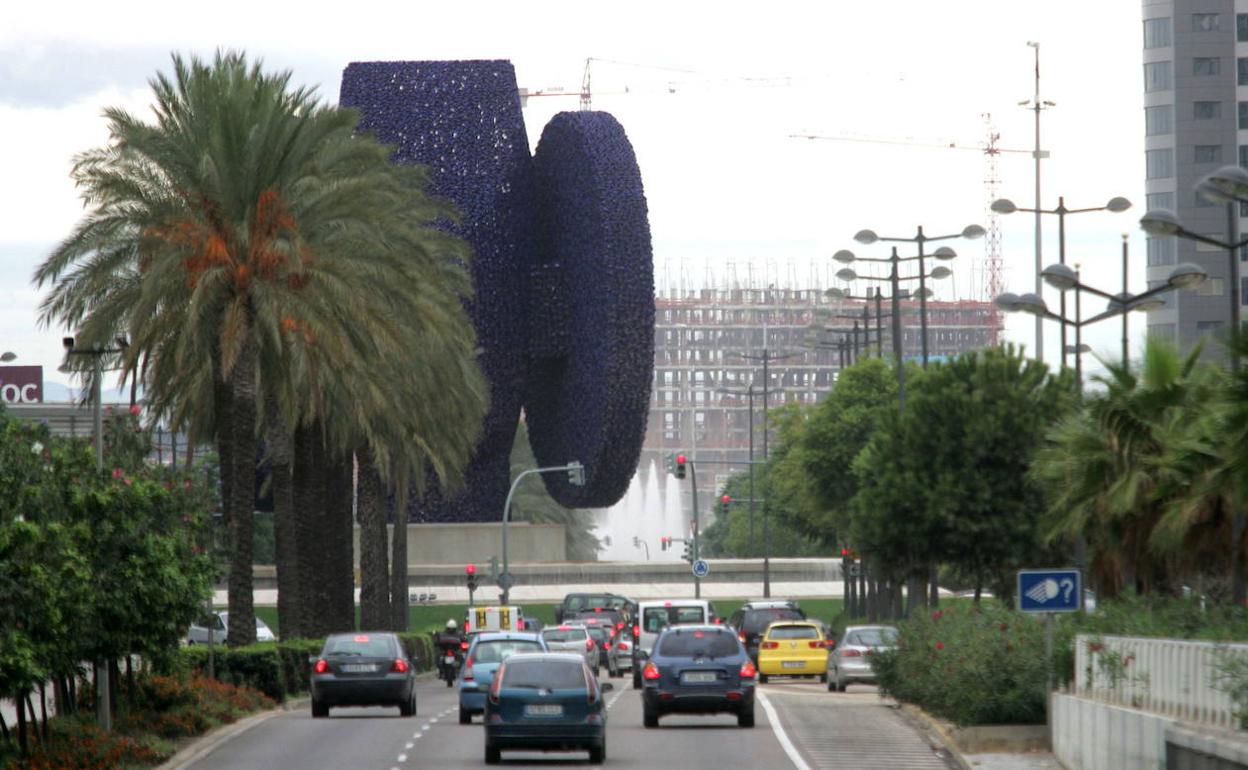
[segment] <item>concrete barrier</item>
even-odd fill
[[[1138,710],[1060,693],[1052,693],[1050,697],[1050,717],[1053,753],[1069,770],[1163,770],[1166,766],[1166,731],[1176,723],[1174,719]]]

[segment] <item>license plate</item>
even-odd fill
[[[445,657],[445,663],[449,664],[453,663],[455,659],[453,655],[449,655]]]
[[[562,716],[563,712],[563,708],[561,704],[530,704],[525,706],[524,712],[526,716],[535,717],[553,717]]]
[[[370,673],[376,671],[376,666],[372,664],[344,664],[342,670],[346,673]]]
[[[685,672],[682,676],[682,683],[698,684],[713,683],[717,681],[717,676],[715,672],[708,671],[706,672],[698,672]]]
[[[782,661],[781,666],[783,668],[805,668],[805,662],[801,661]]]

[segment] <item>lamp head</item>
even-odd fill
[[[840,279],[846,281],[856,281],[858,276],[852,268],[843,268],[836,273],[836,276]]]
[[[1120,213],[1129,209],[1132,204],[1127,198],[1120,196],[1116,196],[1109,201],[1104,208],[1113,213]]]
[[[829,299],[836,300],[843,300],[846,296],[846,292],[842,289],[833,287],[826,290],[824,293]]]
[[[1047,315],[1049,311],[1042,297],[1035,293],[1025,293],[1018,296],[1018,304],[1021,311],[1030,313],[1034,315]]]
[[[1166,306],[1165,300],[1159,297],[1150,297],[1134,303],[1129,303],[1127,308],[1128,312],[1135,311],[1147,312],[1160,309]]]
[[[1176,235],[1183,229],[1175,213],[1167,209],[1153,209],[1146,212],[1140,221],[1140,226],[1146,233],[1156,236],[1167,236]]]
[[[67,336],[62,338],[63,348],[68,351],[72,351],[74,348],[75,339],[71,336]]]
[[[1042,278],[1051,286],[1061,291],[1066,291],[1075,287],[1078,282],[1076,271],[1066,265],[1060,264],[1053,264],[1046,267],[1041,273]]]
[[[934,292],[931,288],[925,288],[918,290],[913,293],[916,298],[926,299],[930,299],[934,296]]]
[[[872,244],[879,240],[878,235],[873,231],[869,229],[864,229],[855,234],[854,239],[857,242],[864,244]]]
[[[1070,354],[1074,354],[1087,353],[1091,351],[1090,345],[1085,344],[1077,345],[1066,345],[1066,352]]]
[[[983,227],[976,224],[966,226],[961,233],[962,237],[973,240],[983,237],[986,233]]]
[[[17,358],[16,354],[10,351],[7,351],[0,355],[0,362],[11,362]]]
[[[1002,198],[994,201],[990,206],[990,209],[994,212],[1001,214],[1011,214],[1017,212],[1017,207],[1011,200]]]
[[[1186,289],[1201,285],[1208,279],[1208,274],[1204,269],[1194,263],[1181,263],[1171,270],[1166,283],[1176,289]]]
[[[1212,200],[1223,203],[1248,198],[1248,172],[1236,165],[1228,165],[1220,168],[1202,178],[1197,186],[1201,193]]]
[[[956,258],[957,254],[955,250],[947,246],[943,246],[936,249],[932,256],[933,256],[937,259],[944,260],[951,260]]]
[[[855,261],[856,258],[852,251],[845,249],[840,249],[833,256],[833,260],[843,264],[849,264]]]
[[[1006,292],[997,296],[994,301],[997,307],[1006,312],[1018,312],[1021,308],[1018,295],[1011,292]]]
[[[942,265],[934,268],[930,274],[930,278],[935,279],[943,279],[952,275],[952,271],[948,268]]]

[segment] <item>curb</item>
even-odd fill
[[[180,770],[200,759],[222,744],[266,721],[285,712],[307,707],[310,702],[310,697],[288,700],[276,708],[256,714],[233,723],[216,728],[195,739],[193,743],[180,750],[155,770]]]
[[[903,703],[899,707],[903,716],[922,733],[935,750],[938,745],[943,751],[943,755],[953,760],[956,765],[962,770],[974,770],[970,764],[963,755],[953,737],[942,723],[913,704]]]

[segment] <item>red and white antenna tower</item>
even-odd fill
[[[1000,182],[998,174],[998,158],[1001,151],[997,144],[1001,136],[993,124],[990,113],[983,113],[985,132],[984,150],[986,162],[986,176],[984,182],[987,191],[985,213],[987,223],[984,268],[979,299],[991,304],[991,325],[990,340],[993,345],[997,344],[1002,325],[999,310],[993,300],[1005,291],[1003,270],[1002,243],[999,215],[991,209],[991,203],[997,199]]]

